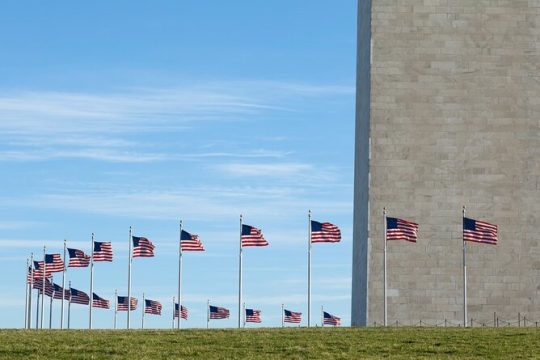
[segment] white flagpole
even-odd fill
[[[24,328],[27,329],[28,327],[28,305],[29,297],[28,292],[29,294],[28,277],[29,260],[27,257],[25,272],[25,298],[25,309]]]
[[[182,270],[182,251],[181,247],[182,225],[182,220],[180,220],[179,225],[179,232],[180,230],[179,239],[180,239],[179,244],[179,262],[178,283],[178,293],[179,315],[177,321],[177,329],[180,329],[181,325],[181,318],[180,314],[181,310],[181,292]],[[173,318],[173,323],[174,321],[174,316]],[[173,311],[174,313],[174,308]]]
[[[324,314],[323,305],[321,305],[321,327],[324,327]]]
[[[283,329],[284,326],[284,304],[282,304],[281,309],[281,325]]]
[[[207,315],[207,330],[209,327],[210,314],[209,305],[210,307],[209,302],[209,298],[207,301],[207,307],[206,311]]]
[[[66,255],[67,243],[65,238],[64,241],[64,254],[63,259],[64,265],[63,263],[62,282],[61,310],[60,325],[60,329],[63,329],[64,319],[64,306],[65,286],[65,277],[67,269],[66,260]]]
[[[67,329],[70,329],[70,323],[71,305],[71,281],[68,282],[70,291],[69,294],[68,308],[67,325]]]
[[[175,301],[175,297],[173,295],[173,309],[172,313],[173,311],[172,322],[172,328],[174,331],[175,325],[175,305],[176,305]],[[180,315],[180,311],[181,309],[179,304],[179,306],[179,317]]]
[[[29,292],[28,309],[28,313],[27,324],[28,322],[27,328],[31,330],[32,322],[32,296],[33,286],[34,274],[33,253],[31,253],[30,260],[30,269],[31,277],[29,287]]]
[[[239,251],[239,283],[238,304],[238,328],[242,327],[241,326],[241,322],[242,316],[241,312],[242,296],[242,222],[243,218],[241,214],[240,217],[240,230]]]
[[[53,304],[53,300],[55,293],[55,292],[53,289],[50,299],[49,317],[49,329],[52,329],[52,318]]]
[[[40,306],[39,308],[40,302],[40,290],[38,289],[37,288],[36,306],[36,327],[35,325],[36,330],[39,329],[40,310]]]
[[[146,308],[145,301],[145,295],[143,292],[142,297],[142,307],[141,305],[142,311],[142,316],[141,329],[144,329],[144,324],[145,308]]]
[[[131,278],[132,256],[132,228],[130,225],[129,234],[129,243],[128,264],[128,301],[127,322],[127,327],[128,331],[130,329],[130,325],[131,299]]]
[[[246,324],[246,320],[245,311],[246,307],[245,309],[245,301],[243,304],[243,328],[245,328]]]
[[[115,289],[115,301],[114,314],[114,318],[113,327],[116,331],[117,325],[117,316],[118,300],[117,289]]]
[[[384,235],[384,242],[383,263],[384,265],[383,270],[384,286],[383,290],[384,306],[384,326],[387,326],[387,213],[386,208],[383,208]]]
[[[93,259],[94,258],[93,254],[95,239],[95,235],[96,234],[92,233],[91,238],[91,245],[90,266],[90,292],[89,297],[90,295],[89,318],[89,329],[92,329],[92,318],[93,298],[93,268],[94,264]]]
[[[45,285],[46,275],[45,277],[46,271],[46,248],[44,245],[43,258],[43,281],[42,285],[41,304],[40,325],[40,329],[43,329],[44,315],[44,307],[45,289]]]
[[[308,327],[310,327],[311,323],[311,268],[311,251],[312,247],[311,240],[311,210],[309,210],[308,213],[308,292],[307,296],[308,302],[308,312],[307,317]]]
[[[463,252],[463,314],[464,318],[463,319],[464,327],[468,327],[468,323],[467,319],[468,317],[467,308],[467,277],[466,254],[466,243],[464,239],[464,224],[463,226],[466,211],[466,207],[464,206],[463,205],[462,214],[462,230]]]

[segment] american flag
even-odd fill
[[[182,251],[204,251],[204,247],[198,235],[190,234],[189,232],[182,230],[181,233],[181,237],[180,242]]]
[[[70,290],[71,293],[70,302],[78,304],[87,305],[89,304],[90,300],[88,295],[82,291],[72,288]]]
[[[300,323],[301,321],[301,317],[302,313],[298,312],[288,311],[290,310],[284,310],[284,322],[293,323]]]
[[[185,319],[186,321],[188,318],[188,309],[182,305],[181,308],[181,318]],[[175,307],[174,318],[177,318],[178,316],[178,303],[175,303]]]
[[[46,270],[48,272],[62,272],[64,269],[64,264],[61,258],[61,254],[46,254],[45,256]]]
[[[65,300],[69,300],[70,296],[70,290],[68,289],[62,289],[61,285],[53,284],[54,295],[54,299],[57,299],[62,300],[62,291],[64,294],[64,298]]]
[[[111,262],[113,259],[113,253],[112,246],[111,242],[94,242],[93,257],[93,261],[107,261]]]
[[[132,237],[133,243],[133,257],[153,257],[154,255],[154,249],[155,247],[150,240],[144,237],[138,237],[134,236]]]
[[[323,312],[323,324],[326,325],[332,325],[337,326],[341,325],[341,319],[338,317],[330,314],[326,312]]]
[[[46,267],[44,266],[44,262],[42,261],[34,261],[34,278],[43,278],[44,267],[45,269],[45,276],[46,278],[50,278],[52,276],[52,272],[50,271],[48,266]]]
[[[411,242],[417,242],[419,225],[415,223],[410,221],[399,219],[397,218],[387,217],[387,223],[386,240],[403,240]]]
[[[241,240],[241,247],[248,246],[267,246],[268,244],[263,235],[261,230],[249,225],[242,225]]]
[[[118,311],[128,311],[128,297],[126,296],[118,296],[117,312]],[[132,297],[129,305],[130,311],[132,311],[136,310],[138,302],[136,298]]]
[[[259,323],[261,323],[261,319],[260,317],[261,311],[259,310],[249,309],[245,309],[246,322]]]
[[[145,299],[145,314],[161,315],[162,307],[161,303],[158,301],[153,300]]]
[[[45,279],[45,295],[50,297],[53,296],[54,288],[53,284],[48,280],[50,279]],[[33,285],[33,289],[37,290],[41,293],[43,293],[43,287],[44,283],[42,278],[35,278],[34,281]]]
[[[331,223],[327,222],[323,222],[323,223],[315,221],[311,221],[311,243],[322,243],[326,242],[330,243],[339,242],[341,239],[341,233],[339,228],[335,225]]]
[[[97,294],[93,293],[93,297],[92,306],[98,308],[109,309],[110,307],[110,301],[100,297]]]
[[[210,319],[224,319],[229,318],[229,310],[225,308],[221,307],[211,306],[210,304],[209,308],[210,314]]]
[[[497,230],[497,226],[489,223],[468,218],[463,217],[463,240],[466,241],[481,243],[496,245],[498,240]]]
[[[88,267],[90,262],[90,256],[86,255],[82,250],[77,249],[67,248],[69,255],[70,259],[69,260],[68,267]]]
[[[31,268],[33,267],[28,267],[27,282],[29,284],[38,280],[39,279],[43,280],[43,272],[41,271],[35,270]],[[46,278],[50,278],[52,276],[51,274],[47,274]],[[33,277],[33,282],[32,280]]]

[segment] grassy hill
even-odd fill
[[[242,330],[134,330],[130,331],[92,330],[46,330],[42,331],[0,330],[0,359],[119,359],[123,358],[138,359],[228,359],[232,358],[247,359],[259,358],[276,359],[286,358],[295,359],[312,359],[421,358],[429,359],[438,358],[521,359],[540,358],[540,329],[528,328],[478,328],[470,329],[448,328],[321,328],[250,329]]]

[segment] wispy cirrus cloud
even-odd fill
[[[0,153],[0,160],[18,161],[41,160],[57,158],[78,158],[117,162],[156,161],[170,159],[165,153],[140,149],[140,144],[127,138],[142,133],[161,133],[182,132],[202,122],[227,122],[252,121],[253,116],[275,112],[294,112],[303,107],[297,105],[305,99],[324,97],[339,97],[350,96],[354,91],[353,87],[329,85],[316,85],[269,81],[231,81],[227,82],[211,82],[204,84],[189,84],[171,88],[131,89],[118,92],[98,93],[82,93],[51,91],[0,91],[0,134],[4,147]]]

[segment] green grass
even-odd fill
[[[143,330],[121,331],[99,330],[42,330],[0,330],[0,359],[123,359],[173,359],[177,358],[194,359],[253,359],[257,358],[276,359],[364,359],[368,358],[411,359],[455,358],[464,359],[523,359],[540,358],[540,330],[532,328],[479,328],[471,329],[449,328],[369,328],[365,329],[349,328],[299,328],[235,330]]]

